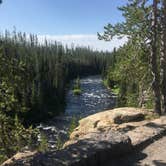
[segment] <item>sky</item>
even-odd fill
[[[109,23],[115,24],[115,23],[123,21],[123,18],[121,14],[116,8],[126,3],[126,0],[4,0],[0,8],[0,30],[1,32],[6,29],[12,31],[14,26],[19,31],[29,33],[37,34],[41,39],[46,37],[51,40],[56,40],[69,45],[73,43],[76,45],[89,46],[94,49],[101,50],[107,50],[111,51],[114,47],[118,47],[126,42],[126,38],[120,40],[120,42],[116,37],[112,42],[99,41],[97,38],[97,32],[103,32],[103,27]]]

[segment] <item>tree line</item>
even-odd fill
[[[69,48],[56,41],[53,43],[45,39],[44,43],[41,43],[36,35],[29,34],[18,32],[15,29],[11,34],[8,30],[0,34],[0,155],[0,162],[11,156],[16,152],[26,146],[30,147],[37,146],[37,139],[38,131],[32,127],[37,123],[46,120],[63,112],[65,107],[65,96],[70,80],[86,75],[101,74],[105,69],[108,64],[108,59],[110,59],[111,54],[107,52],[94,51],[87,47],[73,47]]]
[[[106,52],[93,51],[89,48],[77,47],[69,48],[57,42],[52,43],[46,40],[43,44],[39,43],[37,36],[33,35],[29,35],[29,36],[24,33],[18,33],[14,30],[12,33],[6,32],[0,36],[0,76],[1,74],[0,83],[0,112],[4,113],[8,116],[13,117],[17,114],[17,116],[25,122],[25,124],[29,123],[38,122],[48,117],[52,117],[53,115],[57,115],[62,112],[65,105],[65,92],[67,87],[67,83],[72,79],[78,76],[93,74],[97,74],[101,73],[104,69],[106,65],[106,57],[110,55],[110,53]]]
[[[118,49],[114,49],[112,53],[99,51],[94,51],[89,48],[83,47],[67,47],[58,42],[49,42],[47,39],[42,45],[37,36],[35,35],[18,32],[15,30],[11,33],[7,31],[3,34],[0,34],[0,162],[9,157],[27,145],[31,147],[36,139],[38,134],[36,130],[32,129],[31,125],[63,112],[65,105],[65,95],[68,84],[73,78],[89,74],[102,74],[106,80],[108,86],[114,89],[118,89],[118,106],[133,106],[151,108],[158,114],[166,111],[166,0],[128,0],[125,6],[118,7],[125,19],[124,22],[113,25],[109,24],[104,27],[104,34],[98,34],[99,39],[109,41],[115,36],[124,37],[128,37],[128,42],[123,46]]]

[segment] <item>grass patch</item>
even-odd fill
[[[75,81],[74,83],[73,92],[74,95],[80,95],[82,92],[80,84],[80,81],[79,76]]]
[[[74,89],[73,92],[74,95],[81,95],[82,91],[81,89]]]

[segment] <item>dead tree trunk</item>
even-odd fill
[[[152,86],[154,94],[155,104],[154,110],[157,114],[161,114],[161,101],[160,84],[160,76],[158,67],[157,58],[157,31],[158,21],[157,17],[158,7],[158,0],[153,0],[153,5],[152,16],[151,33],[152,33],[150,45],[151,47],[151,62],[150,60],[151,66],[152,75],[153,77]]]

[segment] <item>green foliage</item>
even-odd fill
[[[46,135],[42,133],[40,133],[40,138],[41,136],[40,140],[41,139],[38,147],[38,151],[41,152],[46,152],[48,149],[48,141]]]
[[[106,52],[93,51],[89,48],[74,47],[70,49],[56,42],[54,43],[49,43],[46,39],[44,44],[38,43],[38,39],[37,36],[31,34],[27,36],[25,33],[17,33],[15,29],[12,33],[6,32],[0,35],[0,161],[4,160],[23,148],[27,147],[32,149],[37,148],[37,139],[38,131],[32,128],[33,124],[47,119],[48,118],[57,115],[64,110],[65,102],[64,97],[65,99],[66,86],[70,80],[75,79],[78,75],[95,74],[99,74],[104,70],[107,60],[106,60],[110,53]],[[48,147],[46,138],[43,135],[39,148],[40,151],[46,151]],[[78,77],[76,80],[76,87],[77,89],[75,93],[80,93],[80,81]],[[58,146],[59,148],[61,143],[60,142]],[[73,128],[74,124],[70,126]]]
[[[77,79],[76,79],[74,84],[73,91],[74,95],[80,95],[82,91],[81,88],[80,82],[80,78],[78,76]]]
[[[73,91],[74,95],[81,95],[82,92],[81,89],[74,89]]]
[[[103,81],[103,85],[106,87],[108,87],[108,83],[107,79],[104,79]]]
[[[120,38],[126,36],[130,39],[132,39],[139,43],[139,44],[143,46],[149,31],[150,20],[148,18],[151,13],[151,7],[148,3],[148,0],[127,0],[127,2],[125,5],[118,8],[122,13],[125,19],[125,21],[120,23],[114,24],[116,25],[108,24],[108,25],[104,27],[104,33],[102,34],[98,34],[100,40],[101,39],[102,40],[103,39],[107,41],[112,40],[113,37],[115,36],[119,36]]]
[[[78,119],[77,118],[73,116],[71,120],[70,125],[68,131],[68,136],[69,138],[71,134],[77,126],[78,124]]]
[[[138,98],[138,94],[136,93],[130,93],[128,94],[127,95],[127,100],[126,105],[132,107],[138,107],[138,103],[139,105],[138,101],[139,103]]]
[[[162,98],[162,103],[166,103],[166,92],[165,88],[166,80],[166,75],[164,74],[166,70],[165,66],[166,62],[165,45],[165,17],[166,17],[165,8],[166,4],[164,0],[162,1],[155,0],[150,2],[147,0],[128,0],[124,6],[118,7],[124,17],[124,21],[113,25],[109,24],[104,27],[104,34],[98,34],[99,39],[108,41],[115,37],[128,37],[128,43],[117,51],[118,52],[114,51],[112,60],[113,60],[112,64],[106,75],[109,80],[114,81],[120,88],[119,98],[119,102],[120,106],[142,106],[143,103],[148,107],[154,106],[154,111],[161,115],[161,106],[160,98]],[[149,92],[149,100],[143,101],[144,96],[143,92],[148,90],[152,86],[153,95]],[[166,108],[166,104],[163,104],[164,110]],[[150,101],[153,96],[153,103]],[[160,91],[163,93],[161,97]],[[113,86],[112,84],[109,86]]]
[[[73,89],[80,89],[81,88],[80,83],[80,78],[78,76],[76,80],[75,80]]]
[[[115,36],[124,37],[124,36],[128,38],[128,43],[122,47],[112,53],[112,64],[108,70],[106,75],[108,81],[112,81],[114,84],[110,84],[111,88],[115,88],[114,87],[115,83],[119,89],[119,97],[118,102],[119,106],[138,106],[140,102],[139,101],[140,97],[141,99],[142,92],[148,89],[152,80],[151,75],[149,71],[149,45],[147,44],[147,40],[149,37],[149,33],[150,21],[149,17],[151,10],[151,6],[147,2],[149,1],[139,0],[141,1],[135,0],[131,1],[129,0],[128,3],[121,7],[119,9],[126,20],[122,23],[118,23],[114,25],[109,24],[104,27],[104,34],[98,34],[99,39],[107,40],[111,40]]]
[[[146,53],[133,41],[129,41],[127,44],[112,53],[114,58],[114,60],[113,65],[109,65],[111,66],[107,69],[106,82],[107,86],[109,86],[114,93],[118,95],[118,106],[139,106],[140,101],[139,100],[141,96],[141,91],[146,90],[149,88],[151,80],[151,76],[148,69],[148,59]]]
[[[7,31],[6,30],[5,35],[0,36],[1,45],[0,52],[0,76],[1,74],[0,83],[0,107],[1,111],[14,118],[16,112],[20,120],[21,118],[26,126],[27,125],[34,123],[59,114],[63,110],[65,105],[64,101],[67,83],[72,79],[76,78],[79,75],[94,74],[101,73],[106,65],[107,59],[110,55],[108,52],[104,53],[104,52],[93,51],[88,48],[82,48],[78,47],[69,49],[68,47],[65,47],[59,43],[50,43],[46,40],[44,44],[38,43],[37,36],[33,35],[28,36],[24,33],[18,33],[14,30],[12,34]],[[80,89],[79,84],[79,78],[77,78],[76,83],[77,88],[74,89]],[[78,90],[76,93],[79,94]]]
[[[120,92],[120,88],[116,85],[114,85],[112,89],[111,87],[111,91],[116,95],[118,95]]]
[[[63,148],[64,143],[60,137],[61,136],[58,136],[56,145],[56,149],[59,150]]]
[[[151,120],[159,118],[159,115],[151,112],[152,113],[147,114],[145,117],[146,120]]]
[[[147,109],[153,109],[154,107],[154,99],[152,94],[149,94],[149,99],[144,103],[144,107]]]
[[[0,162],[4,161],[6,159],[22,149],[26,146],[27,146],[27,144],[29,149],[33,148],[31,147],[36,148],[35,146],[37,145],[37,139],[38,131],[31,128],[32,127],[25,129],[18,119],[18,118],[16,115],[14,120],[1,113],[0,114],[0,155]],[[33,143],[32,141],[33,139]]]

